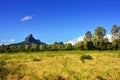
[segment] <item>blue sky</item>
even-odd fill
[[[0,0],[0,44],[5,43],[10,44],[8,43],[13,43],[15,40],[15,43],[23,41],[25,37],[29,34],[33,34],[34,37],[41,40],[42,41],[48,43],[52,43],[56,41],[61,41],[65,42],[78,37],[81,36],[83,36],[86,31],[89,30],[93,33],[95,28],[98,26],[102,26],[107,30],[107,34],[109,34],[113,24],[115,24],[120,25],[120,5],[119,7],[120,1],[118,0]]]

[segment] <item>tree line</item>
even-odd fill
[[[33,43],[30,45],[5,45],[4,44],[0,46],[0,53],[7,52],[27,52],[42,51],[51,51],[66,50],[119,50],[120,48],[120,26],[114,25],[113,24],[111,31],[112,38],[111,39],[111,43],[106,36],[106,30],[103,26],[99,26],[95,28],[94,33],[93,35],[91,32],[92,31],[88,31],[85,33],[84,40],[79,42],[74,45],[73,45],[70,43],[61,44],[56,42],[52,44],[42,44],[38,45]]]

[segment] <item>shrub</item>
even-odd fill
[[[41,61],[41,59],[35,58],[34,57],[33,61]]]
[[[92,60],[93,58],[89,55],[82,55],[80,58],[80,59],[83,63],[85,59]]]
[[[97,75],[97,79],[100,80],[107,80],[103,78],[104,77],[98,76]]]
[[[6,65],[6,62],[4,61],[0,61],[0,66]]]

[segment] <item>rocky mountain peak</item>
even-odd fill
[[[25,42],[29,44],[35,43],[36,44],[40,44],[41,43],[40,40],[35,39],[32,34],[30,34],[25,38]]]

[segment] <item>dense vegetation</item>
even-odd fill
[[[40,51],[50,51],[65,50],[116,50],[120,49],[120,26],[114,25],[113,24],[111,31],[112,38],[111,41],[112,39],[111,43],[106,36],[105,38],[106,34],[106,29],[104,27],[100,26],[97,27],[94,31],[94,35],[90,32],[92,31],[88,31],[85,33],[84,40],[84,41],[79,42],[74,45],[70,44],[72,43],[68,43],[62,44],[64,43],[58,43],[56,42],[52,44],[40,44],[40,45],[33,43],[30,45],[5,45],[4,44],[0,46],[0,51],[1,53],[6,52],[23,52],[27,51],[25,52]]]
[[[26,52],[21,52],[17,54],[16,53],[8,54],[9,53],[4,54],[0,54],[0,80],[119,80],[120,78],[120,52],[118,51],[47,51],[43,52],[36,52],[30,53]]]

